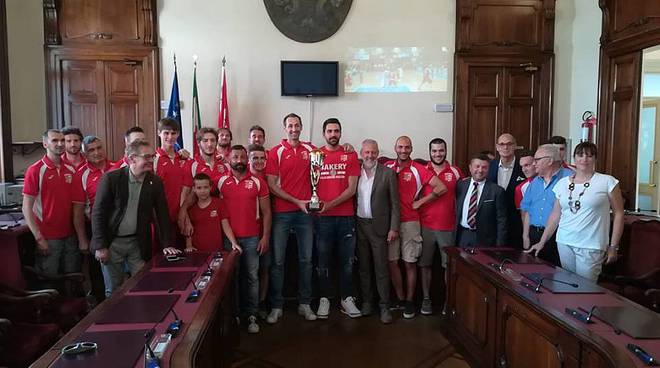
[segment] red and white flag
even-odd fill
[[[221,91],[220,110],[218,118],[218,128],[225,128],[230,129],[230,125],[228,104],[228,100],[226,80],[226,75],[225,66],[226,60],[223,56],[222,65],[222,74]]]

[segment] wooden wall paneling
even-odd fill
[[[646,42],[650,34],[656,32],[660,29],[660,2],[656,1],[640,0],[599,0],[599,5],[603,11],[603,30],[600,43],[604,44],[630,42],[635,43],[640,42]]]

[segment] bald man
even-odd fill
[[[496,144],[496,148],[499,157],[491,161],[488,174],[488,180],[497,184],[505,191],[504,195],[507,217],[508,228],[506,245],[516,248],[522,249],[522,222],[518,211],[515,204],[515,188],[526,179],[518,160],[515,155],[517,144],[515,137],[507,132],[498,137]]]

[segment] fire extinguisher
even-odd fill
[[[591,111],[585,111],[582,116],[581,133],[581,137],[580,142],[594,142],[594,133],[595,127],[597,123],[597,119]]]

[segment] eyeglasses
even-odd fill
[[[136,155],[131,155],[135,157],[140,157],[147,161],[154,161],[156,155],[152,154],[134,154]]]
[[[534,162],[537,163],[541,160],[548,158],[550,158],[550,156],[541,156],[543,157],[534,158]]]
[[[61,354],[66,355],[74,355],[91,351],[95,351],[98,347],[97,343],[93,342],[80,342],[64,346],[61,350]]]
[[[507,142],[505,143],[497,143],[497,146],[504,147],[508,148],[516,146],[515,145],[515,143],[511,142]]]

